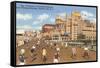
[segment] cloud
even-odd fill
[[[42,26],[41,26],[32,27],[36,30],[41,30],[42,28]]]
[[[31,30],[32,28],[32,26],[28,25],[24,25],[22,26],[17,26],[17,30]]]
[[[87,11],[81,11],[81,15],[83,19],[85,19],[89,20],[93,22],[96,22],[96,18],[94,14]]]
[[[50,22],[53,23],[55,22],[55,18],[50,18]]]
[[[25,14],[17,13],[17,19],[27,20],[32,19],[32,14]]]
[[[44,13],[42,14],[37,16],[35,20],[33,22],[33,29],[37,30],[41,30],[42,28],[42,26],[40,26],[44,24],[42,23],[46,23],[48,22],[44,22],[50,17],[48,14]]]
[[[82,13],[83,15],[92,17],[95,16],[91,13],[86,11],[81,11],[81,15]]]
[[[45,13],[43,13],[43,14],[38,16],[37,19],[38,20],[42,21],[45,20],[49,18],[49,15]]]
[[[49,15],[45,13],[44,13],[40,15],[33,21],[33,25],[35,25],[39,24],[44,23],[43,21],[47,20],[49,17]]]
[[[36,25],[41,23],[42,22],[35,20],[37,21],[33,21],[33,25]]]
[[[61,13],[57,14],[62,17],[66,17],[67,13],[66,15],[66,12]]]

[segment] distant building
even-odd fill
[[[72,41],[79,40],[96,40],[96,22],[94,22],[94,23],[88,20],[83,19],[80,13],[80,12],[75,11],[73,12],[72,12],[70,16],[68,16],[66,15],[65,19],[61,18],[63,17],[57,16],[55,21],[55,25],[49,24],[45,24],[42,29],[42,31],[43,31],[45,35],[46,32],[48,36],[49,35],[54,38],[54,36],[59,37],[58,39],[63,40],[63,39],[69,41],[74,40]]]
[[[83,20],[80,13],[78,12],[72,12],[71,16],[69,16],[65,19],[67,20],[64,20],[59,17],[56,18],[56,20],[57,30],[62,34],[68,33],[67,34],[69,35],[67,36],[66,37],[70,36],[69,37],[71,41],[72,40],[78,40],[79,36],[80,34],[81,36],[81,34],[85,36],[84,40],[85,39],[96,39],[96,23],[94,22],[93,24],[91,21],[87,20]]]
[[[44,26],[43,24],[42,31],[44,32],[48,32],[52,31],[55,27],[55,25],[51,24],[45,24]]]
[[[25,31],[24,36],[34,36],[34,32],[32,31]]]
[[[42,28],[43,36],[44,36],[51,39],[53,31],[55,30],[55,25],[53,24],[46,24],[42,26]]]
[[[16,33],[16,35],[24,35],[25,31],[24,33],[24,30],[17,30]]]

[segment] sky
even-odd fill
[[[29,29],[36,30],[41,30],[42,26],[45,24],[55,24],[55,19],[57,15],[62,16],[60,17],[65,17],[66,15],[69,16],[71,15],[71,12],[76,11],[80,12],[83,18],[86,19],[96,21],[96,8],[94,7],[84,7],[80,6],[82,7],[78,6],[70,6],[56,5],[51,5],[37,4],[22,3],[17,3],[16,6],[16,22],[17,30],[31,30]]]

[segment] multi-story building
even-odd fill
[[[48,31],[50,32],[48,33],[52,36],[55,36],[55,34],[58,35],[59,38],[57,39],[70,41],[83,40],[96,40],[96,25],[95,21],[94,23],[88,20],[84,20],[81,15],[80,12],[74,11],[76,12],[72,12],[70,16],[65,15],[67,16],[65,18],[59,17],[61,16],[57,16],[55,22],[55,27],[54,25],[50,25],[50,23],[48,27],[48,25],[44,25],[43,27],[43,31],[47,32]],[[64,38],[66,39],[63,39]]]
[[[42,30],[43,36],[48,37],[48,38],[52,37],[52,34],[55,28],[55,25],[53,24],[46,24],[42,26]]]
[[[56,24],[58,28],[57,28],[61,34],[66,34],[64,33],[69,34],[65,37],[69,37],[71,41],[72,40],[78,40],[80,38],[81,39],[89,39],[87,40],[91,39],[95,39],[96,37],[96,23],[92,23],[91,21],[82,19],[81,14],[78,12],[72,12],[72,14],[71,15],[66,17],[66,20],[61,19],[63,18],[57,17],[56,20]],[[84,38],[83,37],[84,35]]]

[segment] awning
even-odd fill
[[[77,45],[83,45],[85,43],[79,42],[68,42],[68,44]]]

